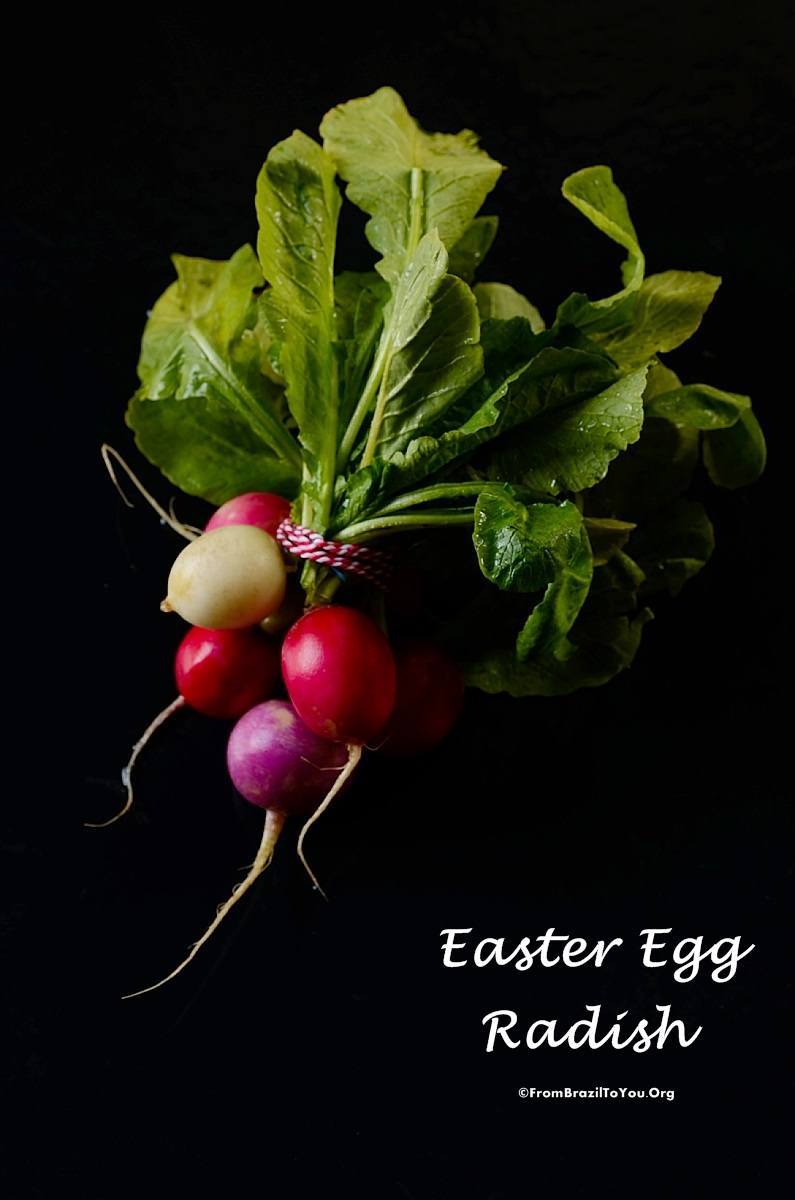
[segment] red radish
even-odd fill
[[[207,716],[222,719],[235,719],[257,703],[272,695],[279,679],[279,651],[277,646],[256,630],[211,630],[195,627],[184,637],[177,650],[174,665],[178,696],[154,718],[134,746],[122,776],[127,792],[125,804],[113,817],[103,823],[91,823],[91,827],[104,827],[113,823],[130,810],[133,802],[132,770],[139,755],[152,736],[169,717],[186,704]]]
[[[328,605],[311,610],[294,624],[285,637],[282,648],[282,673],[291,701],[302,720],[314,733],[331,740],[360,745],[374,741],[382,733],[392,711],[395,699],[395,663],[387,638],[369,617],[350,607]]]
[[[250,525],[258,527],[274,537],[281,521],[290,515],[290,502],[282,497],[272,493],[262,492],[248,492],[240,495],[222,504],[210,518],[205,527],[205,531],[229,525]]]
[[[254,707],[237,722],[229,739],[227,757],[229,772],[235,787],[244,797],[267,812],[261,843],[251,868],[216,914],[210,925],[185,958],[169,975],[152,986],[130,994],[135,996],[157,989],[180,973],[209,939],[232,908],[252,886],[270,863],[276,844],[288,815],[314,813],[303,827],[299,847],[309,827],[342,788],[354,770],[361,753],[357,746],[350,752],[342,746],[318,737],[303,724],[289,703],[281,700],[270,700]],[[302,859],[313,881],[317,883],[302,854]]]
[[[433,643],[420,640],[412,640],[398,646],[395,651],[397,685],[395,706],[387,728],[387,736],[382,748],[385,753],[397,756],[411,755],[432,749],[448,735],[459,715],[464,701],[464,682],[458,666],[449,656]]]
[[[223,719],[236,719],[254,705],[272,695],[279,679],[279,651],[276,644],[255,630],[211,630],[195,627],[188,632],[178,648],[175,660],[175,674],[178,691],[190,707],[208,716]]]

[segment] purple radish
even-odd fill
[[[291,815],[310,815],[329,790],[329,771],[338,770],[346,764],[349,756],[345,746],[319,737],[304,724],[289,701],[274,699],[255,706],[239,719],[230,736],[227,754],[227,763],[231,779],[239,793],[255,806]]]
[[[302,831],[301,838],[344,786],[359,761],[360,749],[321,738],[306,727],[288,701],[273,699],[256,705],[241,717],[233,729],[228,743],[227,762],[232,782],[243,797],[266,812],[264,831],[256,857],[246,876],[218,910],[212,922],[181,963],[167,976],[152,986],[130,994],[134,996],[154,990],[178,975],[209,939],[233,906],[240,900],[270,863],[274,849],[287,817],[293,815],[308,817]],[[321,890],[307,864],[303,861],[315,884]]]

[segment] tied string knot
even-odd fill
[[[322,534],[285,518],[276,530],[276,539],[287,552],[297,557],[327,566],[337,573],[358,575],[382,589],[387,587],[392,573],[393,565],[391,556],[382,550],[364,545],[338,542],[324,538]]]

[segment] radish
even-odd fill
[[[432,749],[447,736],[459,716],[464,700],[464,682],[459,668],[449,656],[433,643],[416,639],[398,646],[395,651],[397,675],[396,701],[387,729],[387,736],[382,748],[385,753],[397,756],[410,755]]]
[[[348,764],[339,779],[301,831],[297,846],[298,855],[315,886],[324,894],[305,857],[303,846],[308,830],[326,810],[344,782],[352,773],[361,758],[361,747],[381,734],[391,714],[395,700],[395,663],[388,640],[372,620],[357,610],[345,606],[327,605],[310,611],[291,627],[282,644],[282,672],[291,702],[303,722],[319,737],[347,743]]]
[[[351,607],[327,605],[312,610],[293,625],[285,637],[282,648],[282,673],[291,701],[305,725],[322,737],[357,745],[369,743],[382,733],[393,709],[395,698],[395,663],[388,640],[371,619]]]
[[[112,824],[128,812],[133,802],[132,771],[138,757],[153,735],[171,715],[186,705],[207,716],[222,719],[236,719],[252,706],[272,694],[279,680],[279,653],[275,644],[254,630],[212,630],[193,628],[186,634],[176,652],[173,666],[179,695],[152,720],[134,746],[121,776],[127,792],[125,804],[112,818],[100,823],[85,823],[92,828],[103,828]]]
[[[279,609],[284,597],[286,584],[286,573],[281,551],[275,540],[261,529],[247,525],[229,525],[205,533],[185,547],[176,559],[169,576],[167,597],[161,606],[164,611],[176,611],[191,624],[210,629],[239,629],[253,626]]]
[[[288,500],[274,493],[260,492],[250,492],[239,495],[220,506],[207,522],[205,532],[232,525],[249,525],[259,528],[275,538],[279,526],[290,514],[291,506]],[[262,630],[270,634],[280,634],[301,614],[303,607],[303,597],[297,591],[286,595],[280,607],[260,622]]]
[[[212,630],[195,627],[186,634],[178,648],[175,660],[175,674],[178,691],[188,705],[207,716],[222,719],[236,719],[257,703],[272,695],[279,679],[279,653],[277,645],[255,630]]]
[[[286,700],[271,699],[251,709],[242,716],[233,729],[228,743],[227,762],[230,776],[237,791],[252,804],[264,809],[306,816],[315,809],[329,789],[328,770],[342,768],[349,759],[344,746],[318,737],[301,721],[292,705]]]
[[[210,938],[232,908],[252,886],[268,866],[287,817],[293,815],[319,814],[342,788],[355,767],[359,755],[352,755],[341,745],[319,737],[307,728],[287,701],[271,699],[252,708],[235,725],[228,743],[227,760],[230,776],[237,790],[251,803],[267,811],[262,839],[251,868],[216,914],[210,925],[185,958],[171,973],[150,987],[128,994],[127,998],[155,990],[178,975]],[[328,772],[336,773],[336,778],[329,790]],[[315,818],[311,817],[304,827],[303,834]]]
[[[257,527],[274,537],[281,522],[290,515],[290,502],[282,497],[272,493],[260,492],[248,492],[240,495],[222,504],[210,518],[205,527],[205,531],[232,525],[249,525]]]

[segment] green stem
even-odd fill
[[[337,440],[339,389],[339,383],[336,356],[332,351],[332,366],[330,386],[331,403],[327,409],[328,414],[326,419],[329,426],[324,439],[324,450],[318,461],[317,482],[319,498],[314,508],[314,520],[311,527],[325,533],[330,522],[337,471]]]
[[[408,529],[471,525],[474,518],[474,509],[455,510],[449,509],[410,514],[387,516],[381,516],[354,523],[339,531],[336,540],[363,542],[371,540],[375,537],[401,532]]]
[[[312,562],[306,562],[302,573],[301,584],[306,594],[306,603],[308,608],[317,607],[324,604],[330,603],[337,590],[341,586],[342,580],[325,566]]]
[[[352,452],[363,422],[369,412],[379,388],[389,347],[387,330],[384,330],[371,368],[359,401],[351,417],[340,447],[337,460],[337,472],[342,473]]]
[[[374,514],[376,517],[396,512],[435,500],[442,500],[459,496],[477,495],[491,485],[486,481],[467,483],[463,482],[457,483],[437,484],[402,495],[387,503]]]
[[[387,383],[393,348],[390,344],[379,389],[378,397],[361,463],[362,467],[367,467],[374,459],[388,397]]]
[[[411,168],[410,185],[411,222],[408,243],[404,262],[407,263],[412,257],[421,239],[425,213],[424,181],[422,168],[417,167]]]

